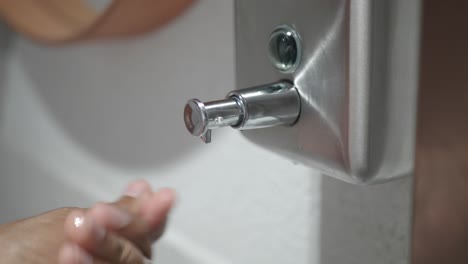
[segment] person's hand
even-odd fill
[[[115,203],[99,203],[88,209],[62,208],[37,216],[0,226],[0,255],[4,263],[57,263],[61,264],[82,263],[99,263],[134,264],[145,263],[145,259],[151,259],[151,245],[162,235],[169,211],[174,201],[174,192],[166,188],[154,193],[146,181],[136,181],[128,186],[124,196]]]

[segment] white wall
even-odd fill
[[[179,192],[179,203],[171,218],[171,225],[157,252],[158,264],[196,263],[205,264],[248,263],[406,263],[408,247],[410,196],[411,183],[409,179],[385,185],[366,187],[352,186],[327,177],[323,178],[314,170],[300,166],[257,147],[245,140],[239,132],[228,129],[215,132],[212,144],[206,145],[188,135],[183,125],[182,112],[185,101],[190,98],[217,99],[234,88],[233,5],[231,1],[201,0],[182,17],[159,32],[138,39],[85,44],[62,48],[47,48],[20,38],[13,39],[7,53],[1,55],[4,69],[0,75],[0,222],[22,217],[58,206],[75,205],[85,206],[93,201],[115,199],[129,180],[146,177],[154,186],[171,186]]]

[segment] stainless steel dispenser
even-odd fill
[[[421,1],[388,0],[290,0],[236,0],[235,5],[236,31],[236,79],[239,90],[232,92],[224,100],[205,103],[195,100],[189,101],[185,109],[184,119],[190,133],[209,142],[211,129],[228,126],[240,129],[243,135],[256,144],[295,161],[320,170],[325,174],[356,184],[379,183],[411,174],[413,167],[416,107],[418,78],[418,63]]]

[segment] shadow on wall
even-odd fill
[[[371,186],[359,186],[346,183],[324,175],[322,182],[321,190],[322,194],[321,210],[320,263],[325,264],[345,263],[350,264],[376,263],[383,264],[409,264],[409,257],[410,227],[412,179],[409,177],[395,181]]]
[[[27,46],[21,55],[22,64],[46,108],[66,135],[91,155],[114,166],[135,169],[165,165],[188,152],[193,146],[192,138],[188,137],[182,123],[182,101],[173,90],[178,89],[174,84],[167,80],[172,78],[168,73],[165,80],[158,79],[160,74],[152,73],[159,70],[157,58],[143,54],[136,47],[122,50],[99,48],[75,48],[54,52],[50,50],[41,50],[32,46]]]
[[[143,170],[167,166],[198,148],[205,147],[201,142],[188,134],[183,122],[183,107],[188,98],[200,96],[205,100],[209,96],[223,96],[233,86],[233,43],[232,30],[225,30],[226,33],[212,34],[213,31],[220,32],[220,28],[211,30],[208,25],[189,25],[183,24],[191,28],[169,30],[134,41],[117,41],[88,44],[63,48],[47,48],[35,46],[23,41],[19,42],[20,56],[21,63],[41,100],[68,137],[93,156],[111,165],[121,168]],[[203,38],[218,44],[215,49],[206,49],[206,41],[198,41]],[[226,86],[206,85],[208,81]]]

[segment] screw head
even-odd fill
[[[285,73],[290,73],[294,72],[299,65],[301,60],[302,54],[301,38],[294,28],[287,25],[281,25],[274,30],[271,34],[269,42],[269,58],[272,63],[280,72]]]

